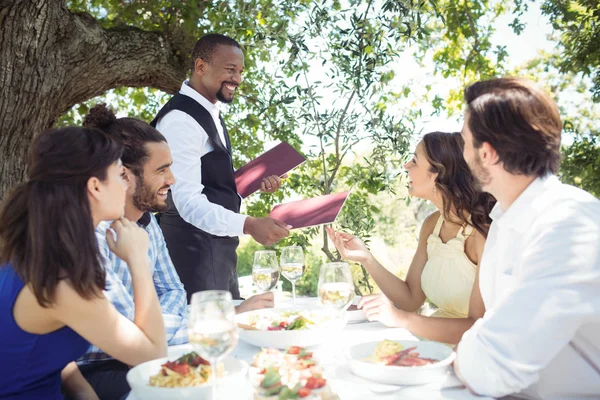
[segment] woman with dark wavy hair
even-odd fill
[[[70,382],[81,382],[80,375],[69,380],[69,374],[78,374],[73,361],[85,353],[91,343],[125,363],[133,365],[166,355],[166,344],[164,324],[148,263],[148,237],[145,231],[123,217],[127,185],[123,178],[125,172],[120,160],[123,147],[98,130],[71,127],[44,132],[37,136],[32,145],[28,164],[29,178],[6,198],[0,211],[0,386],[0,399],[61,399],[61,370],[67,390],[80,388],[69,387]],[[107,234],[107,240],[112,251],[127,262],[131,271],[135,298],[135,322],[130,321],[120,314],[103,294],[105,287],[105,273],[95,234],[95,227],[103,220],[115,220],[112,227],[116,235]]]
[[[478,266],[483,250],[490,222],[489,213],[495,202],[491,196],[477,191],[475,181],[463,157],[463,139],[459,133],[432,132],[425,135],[416,148],[413,159],[404,165],[409,175],[409,194],[432,202],[439,210],[428,216],[422,226],[417,247],[405,281],[396,277],[378,262],[360,239],[346,233],[328,230],[329,235],[343,258],[361,263],[369,272],[384,294],[363,297],[359,304],[369,320],[376,320],[390,326],[405,327],[415,334],[433,340],[449,343],[458,343],[463,333],[479,318],[483,316],[484,308],[477,282]],[[415,313],[427,299],[439,308],[432,316],[440,318],[429,318]]]

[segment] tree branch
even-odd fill
[[[467,57],[465,61],[465,67],[463,77],[467,77],[466,76],[470,62],[479,50],[480,44],[479,37],[471,11],[468,4],[469,0],[465,0],[465,10],[471,31],[474,38],[474,44]]]
[[[335,257],[329,249],[328,247],[327,234],[324,227],[321,229],[323,230],[324,240],[324,245],[321,249],[326,255],[330,261],[337,261],[337,257]]]
[[[134,87],[152,87],[171,93],[176,93],[186,75],[189,50],[185,46],[172,43],[164,33],[147,31],[132,27],[119,27],[104,29],[89,15],[67,11],[65,29],[67,36],[69,52],[65,54],[64,91],[58,98],[60,102],[60,109],[64,112],[74,105],[112,89],[123,86]]]
[[[348,110],[357,91],[356,87],[352,92],[340,117],[338,121],[338,124],[335,135],[335,140],[336,164],[329,179],[327,183],[327,187],[331,187],[332,184],[339,168],[344,156],[340,157],[339,150],[339,142],[341,130],[342,125]],[[347,151],[343,154],[345,155]]]

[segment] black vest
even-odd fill
[[[222,143],[211,115],[205,108],[192,98],[178,93],[169,100],[159,112],[150,125],[156,127],[157,122],[165,115],[172,110],[179,110],[193,117],[196,121],[206,132],[213,146],[214,150],[201,157],[201,177],[204,187],[203,192],[211,203],[218,204],[229,210],[238,213],[240,209],[241,200],[237,192],[234,176],[229,135],[221,116],[220,121],[223,128],[226,145]],[[165,215],[179,215],[173,202],[169,190],[168,201],[170,208]]]
[[[170,210],[160,215],[159,222],[171,259],[186,290],[189,302],[193,293],[205,290],[229,290],[235,299],[240,298],[237,272],[237,257],[236,250],[240,240],[236,237],[216,236],[199,229],[185,221],[179,214],[172,200],[170,190],[167,199]],[[150,125],[155,127],[158,121],[169,111],[180,110],[191,116],[206,132],[215,150],[208,153],[201,158],[201,179],[204,186],[203,192],[211,203],[220,205],[231,211],[238,213],[240,209],[241,199],[238,195],[234,178],[229,136],[222,119],[220,121],[223,127],[226,144],[222,143],[213,119],[209,112],[195,100],[185,95],[176,94],[160,111]]]

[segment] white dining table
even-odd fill
[[[333,337],[323,344],[311,349],[324,368],[325,375],[334,392],[338,395],[341,400],[366,400],[375,399],[379,400],[398,399],[433,400],[443,399],[464,400],[470,399],[484,400],[492,398],[474,395],[462,386],[454,374],[450,373],[445,381],[433,384],[413,386],[401,386],[385,385],[369,381],[353,374],[350,369],[349,364],[348,352],[351,346],[363,342],[379,341],[384,339],[399,340],[419,340],[406,329],[398,328],[389,328],[378,322],[366,322],[348,324],[339,336]],[[235,348],[229,356],[245,361],[250,365],[255,354],[261,349],[240,340]],[[169,356],[179,356],[185,351],[191,351],[191,345],[169,346]],[[238,399],[252,399],[252,389],[249,383],[245,385],[240,385]],[[315,307],[317,303],[317,298],[297,298],[297,306]],[[276,308],[282,308],[291,304],[285,302],[276,301]],[[145,400],[136,398],[133,393],[128,396],[126,400]]]

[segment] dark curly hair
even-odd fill
[[[491,221],[489,214],[496,201],[491,195],[477,190],[474,177],[463,157],[464,140],[459,133],[430,132],[422,138],[425,156],[431,165],[430,172],[438,174],[435,181],[436,187],[440,192],[444,201],[444,208],[441,212],[444,218],[464,226],[471,225],[486,238]],[[458,221],[452,221],[451,214],[451,210],[455,212]]]
[[[231,46],[242,49],[241,48],[240,44],[235,40],[227,36],[220,34],[207,34],[197,41],[191,54],[191,70],[194,71],[194,68],[196,59],[200,58],[209,63],[215,50],[218,46]]]
[[[114,112],[104,104],[98,104],[89,110],[88,114],[84,117],[83,126],[94,128],[100,130],[124,146],[124,150],[122,158],[123,165],[131,170],[135,175],[139,177],[143,176],[143,167],[149,156],[145,144],[151,142],[157,143],[166,142],[166,138],[157,130],[148,124],[140,120],[133,118],[117,118]]]

